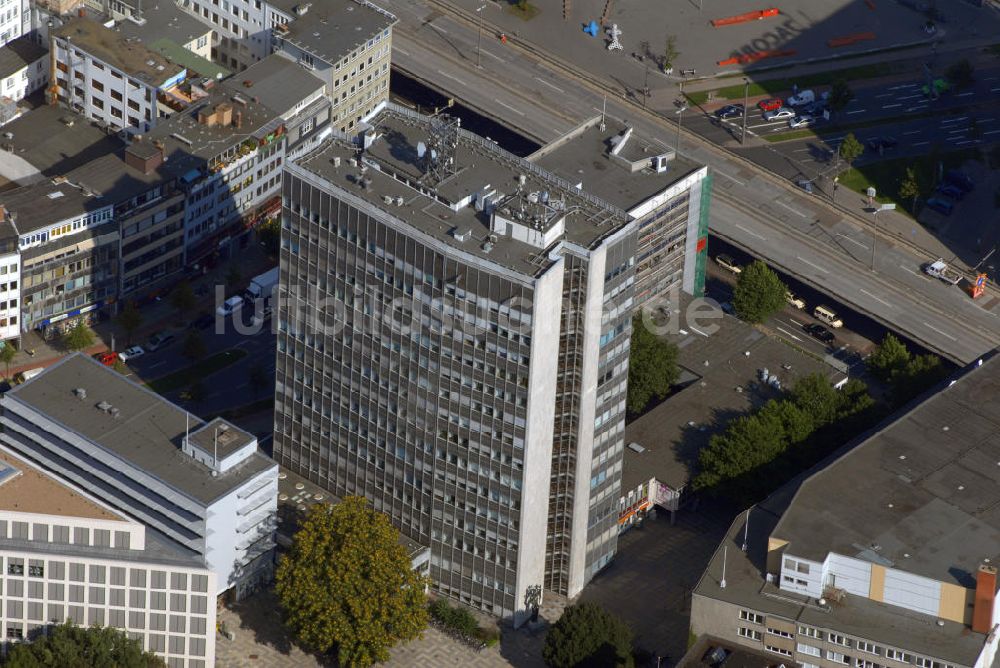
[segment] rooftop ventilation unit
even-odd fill
[[[403,196],[399,195],[398,194],[395,198],[395,202],[396,206],[401,206],[404,204],[404,200]]]
[[[104,412],[108,412],[109,409],[112,408],[112,405],[106,401],[102,400],[96,406],[96,408]]]
[[[117,419],[120,415],[120,410],[117,408],[114,407],[110,408],[109,413],[113,419]]]
[[[86,399],[87,395],[86,389],[81,387],[82,388],[75,388],[73,391],[74,395],[81,400]]]
[[[452,230],[452,235],[456,240],[460,242],[464,242],[471,238],[471,230],[468,228],[457,228],[457,227]]]

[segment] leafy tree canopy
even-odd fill
[[[543,659],[550,668],[610,667],[621,668],[632,668],[634,664],[632,653],[632,632],[621,620],[594,603],[584,602],[567,607],[560,618],[547,633],[543,649]]]
[[[740,273],[734,293],[733,304],[738,316],[742,319],[752,323],[761,323],[784,306],[787,289],[776,273],[760,260],[755,260]]]
[[[6,668],[92,668],[96,666],[105,666],[117,668],[163,668],[166,664],[155,654],[143,651],[140,642],[129,638],[124,631],[108,627],[79,627],[68,621],[51,628],[49,634],[41,636],[29,643],[16,643],[12,645],[6,659],[2,664]]]
[[[94,345],[95,339],[91,330],[82,322],[77,322],[76,325],[63,335],[62,340],[65,345],[69,350],[74,351],[82,350]]]
[[[386,661],[393,644],[417,637],[426,626],[428,619],[425,594],[426,579],[412,570],[409,556],[398,540],[399,534],[385,515],[374,510],[361,497],[348,497],[336,505],[316,504],[309,510],[293,540],[290,552],[281,561],[276,572],[276,589],[288,626],[300,643],[317,652],[335,651],[343,668],[368,666]]]
[[[678,377],[677,359],[678,351],[676,346],[658,337],[646,327],[640,315],[633,319],[631,344],[630,348],[627,405],[628,411],[634,414],[641,413],[653,399],[665,398]]]

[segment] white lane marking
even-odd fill
[[[919,105],[917,106],[909,107],[904,111],[907,113],[923,110],[928,108],[928,105]]]
[[[802,339],[779,326],[776,326],[776,329],[781,332],[793,339],[797,341],[802,341]]]
[[[902,135],[906,136],[909,135],[921,134],[922,130],[912,130],[914,131],[903,132]]]
[[[962,93],[957,95],[957,97],[963,97],[970,96],[974,95],[974,92],[965,92],[967,93]]]
[[[957,129],[952,129],[948,131],[948,134],[963,133],[967,131],[967,128],[955,128]]]
[[[775,203],[800,216],[801,217],[808,217],[807,214],[802,213],[792,208],[784,203],[780,201],[776,201]]]
[[[888,109],[900,107],[903,105],[900,103],[894,103],[896,104],[884,105],[883,105],[882,109]]]
[[[860,292],[888,307],[892,308],[892,305],[879,297],[862,288]]]
[[[923,322],[924,325],[930,329],[944,336],[953,341],[957,340],[955,337],[933,326],[926,322]]]
[[[921,278],[925,280],[931,280],[928,276],[922,273],[917,272],[910,268],[904,265],[899,265],[901,269]]]
[[[924,141],[926,142],[921,142],[913,143],[912,146],[920,146],[929,144],[929,142],[928,142]]]
[[[805,147],[807,148],[795,149],[791,152],[806,152],[812,150],[810,147]]]
[[[696,333],[708,338],[710,335],[706,333],[701,331],[694,327],[690,325],[689,324],[689,328]]]
[[[862,110],[855,110],[847,112],[848,115],[860,113],[864,113],[866,110],[864,109],[860,109]]]
[[[875,98],[879,98],[888,97],[892,96],[892,93],[885,93],[883,94],[875,95]]]
[[[899,100],[905,100],[922,97],[922,95],[920,94],[917,94],[913,95],[903,96],[896,98]]]
[[[947,123],[951,123],[958,122],[964,120],[965,120],[969,117],[961,116],[963,117],[959,117],[947,119],[942,120],[941,123],[943,125]]]
[[[443,28],[437,26],[432,23],[428,23],[429,26],[434,29],[444,34],[448,34],[448,31]]]
[[[393,51],[401,53],[409,57],[411,54],[405,50],[396,45],[393,45]]]
[[[719,175],[727,178],[743,187],[747,184],[726,173],[720,170],[716,169],[713,171]]]
[[[765,240],[767,238],[754,231],[749,229],[744,226],[740,224],[736,224],[734,226],[748,234],[761,240]]]
[[[985,135],[988,135],[1000,133],[1000,130],[993,130],[991,131],[982,133]]]
[[[800,256],[796,256],[797,259],[805,264],[806,264],[823,273],[829,273],[828,270],[815,264],[810,261],[805,259]]]
[[[897,90],[905,88],[914,88],[919,84],[913,83],[908,83],[906,84],[901,84],[896,86],[890,87],[886,90]]]
[[[990,92],[996,92],[1000,91],[1000,87],[996,88],[992,88],[991,87]]]
[[[561,93],[566,93],[563,89],[537,76],[533,77],[541,83]]]
[[[488,50],[482,50],[482,53],[491,57],[501,62],[507,62],[507,60],[493,53]]]
[[[973,143],[978,143],[979,140],[962,140],[964,141],[959,141],[954,144],[956,145],[961,145]]]
[[[445,77],[451,79],[463,86],[468,86],[464,81],[453,75],[445,72],[439,69],[438,68],[437,73]]]
[[[842,237],[846,241],[853,243],[866,249],[869,248],[867,245],[847,235],[842,233],[838,233],[837,236]]]
[[[513,112],[523,116],[527,115],[525,113],[505,103],[498,99],[494,99],[495,102]]]

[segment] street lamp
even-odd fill
[[[678,157],[680,156],[681,128],[682,120],[682,114],[688,107],[686,103],[683,99],[677,99],[674,104],[679,108],[674,112],[677,116],[677,133],[675,145],[675,151]]]
[[[748,105],[749,78],[744,77],[745,91],[744,96],[742,126],[741,145],[745,144],[747,129],[747,120],[748,112],[747,103]]]
[[[873,245],[872,243],[871,271],[875,272],[875,259],[877,240],[877,234],[878,230],[877,226],[878,214],[881,211],[896,210],[896,204],[892,203],[886,203],[875,209],[874,214]]]
[[[477,68],[481,68],[481,48],[483,25],[483,11],[488,5],[484,3],[475,11],[479,16],[478,41],[477,44]]]

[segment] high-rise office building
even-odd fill
[[[280,463],[339,495],[363,494],[408,536],[431,547],[431,576],[438,591],[494,613],[524,617],[546,588],[573,596],[614,554],[637,245],[640,218],[534,163],[512,155],[445,118],[427,118],[387,104],[352,142],[340,137],[285,169],[274,454]],[[665,155],[650,154],[631,178],[704,185],[706,169]],[[695,206],[681,228],[698,230],[704,214]]]

